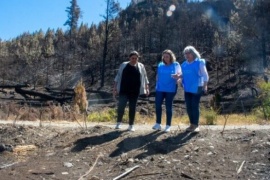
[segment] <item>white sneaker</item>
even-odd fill
[[[152,129],[157,130],[161,130],[161,125],[157,123],[152,127]]]
[[[194,132],[198,133],[200,130],[198,125],[194,125],[192,124],[185,130],[188,132]]]
[[[130,131],[134,132],[135,130],[134,126],[133,125],[129,125],[128,130],[129,131]]]
[[[166,127],[164,131],[166,132],[170,132],[170,126],[168,125],[166,125]]]
[[[121,123],[119,122],[118,121],[115,127],[115,129],[121,129]]]

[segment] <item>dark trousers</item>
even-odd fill
[[[199,115],[200,111],[199,110],[199,105],[202,92],[196,93],[192,93],[186,92],[184,93],[185,99],[187,113],[190,121],[190,124],[197,125],[199,124]]]
[[[172,108],[174,96],[175,96],[176,92],[162,92],[156,91],[156,97],[155,101],[156,111],[156,123],[161,124],[162,110],[162,103],[165,98],[166,115],[166,125],[171,126],[172,114],[173,108]]]
[[[136,106],[138,98],[138,95],[130,94],[121,94],[120,92],[119,97],[118,107],[117,114],[117,122],[122,122],[122,120],[125,110],[125,108],[127,104],[128,101],[129,103],[129,125],[133,125],[134,123],[136,110]]]

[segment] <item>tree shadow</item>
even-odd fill
[[[80,139],[79,139],[74,143],[75,145],[71,150],[71,152],[78,152],[83,150],[88,146],[99,145],[113,140],[118,138],[124,131],[113,131],[111,132],[97,136],[87,137]]]
[[[110,154],[109,157],[115,157],[120,155],[123,153],[129,152],[130,151],[134,149],[143,148],[144,146],[148,146],[148,144],[150,144],[154,141],[156,140],[159,135],[163,134],[163,132],[161,131],[154,131],[146,135],[142,135],[134,137],[129,137],[123,140],[117,144],[117,149]]]
[[[176,136],[170,137],[161,141],[155,141],[151,143],[144,147],[145,150],[144,153],[139,154],[134,158],[142,159],[149,156],[156,154],[167,154],[177,149],[182,147],[184,145],[190,140],[198,134],[199,133],[189,132],[183,132],[181,133],[180,133]]]

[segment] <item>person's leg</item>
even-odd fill
[[[165,98],[166,114],[166,124],[167,126],[171,126],[172,114],[173,110],[172,105],[173,105],[173,101],[175,94],[176,93],[172,93],[168,92],[166,93],[165,94]]]
[[[117,123],[121,123],[122,121],[122,120],[124,113],[125,109],[128,99],[127,95],[123,94],[119,94],[119,99],[117,113]]]
[[[164,99],[164,93],[162,92],[156,91],[155,104],[156,108],[155,106],[156,112],[156,122],[157,124],[161,124],[162,110],[162,103]]]
[[[199,94],[192,94],[192,120],[191,124],[196,125],[194,126],[198,126],[199,122],[199,113],[200,115],[199,106],[201,95],[201,93],[197,93]]]
[[[192,118],[193,120],[192,111],[192,93],[185,92],[184,94],[185,98],[186,109],[189,119],[189,120],[192,125]]]
[[[129,105],[129,125],[133,125],[134,123],[136,111],[136,107],[138,98],[138,96],[134,95],[128,95]]]

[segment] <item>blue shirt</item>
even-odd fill
[[[181,65],[183,78],[182,82],[184,89],[185,92],[196,93],[197,93],[199,84],[201,84],[202,78],[202,76],[200,76],[200,64],[203,63],[204,60],[199,59],[195,59],[192,63],[189,63],[186,61]]]
[[[169,65],[167,65],[162,62],[160,62],[158,66],[157,72],[157,76],[156,91],[165,92],[176,92],[176,87],[177,81],[171,76],[174,74],[181,72],[180,64],[177,62],[172,63]]]

